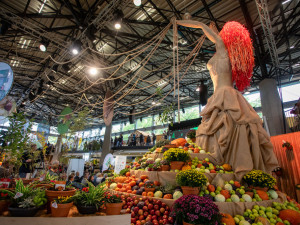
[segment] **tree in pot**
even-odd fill
[[[80,214],[92,214],[96,213],[99,208],[104,205],[105,201],[104,200],[106,185],[103,183],[95,187],[92,183],[88,182],[88,187],[82,189],[82,190],[75,192],[77,193],[73,196],[74,202]]]
[[[175,201],[172,208],[171,216],[176,218],[177,223],[182,223],[185,225],[192,225],[190,224],[199,225],[221,225],[221,215],[218,207],[210,198],[206,197],[202,197],[195,195],[184,195]]]
[[[69,213],[70,209],[73,205],[73,200],[72,196],[59,196],[58,198],[54,200],[51,204],[51,213],[52,217],[67,217]]]
[[[16,181],[16,186],[14,190],[13,191],[5,190],[0,191],[8,194],[12,203],[11,204],[8,209],[10,212],[12,216],[19,217],[30,217],[35,215],[39,208],[40,207],[46,204],[47,200],[45,195],[45,191],[39,188],[33,188],[29,186],[24,186],[23,182],[21,179]]]
[[[109,215],[119,215],[121,211],[123,204],[122,198],[117,194],[115,195],[108,192],[106,192],[105,195],[105,200],[106,214]]]
[[[169,161],[170,162],[171,170],[181,170],[181,169],[185,162],[188,162],[186,161],[190,160],[190,156],[188,152],[184,151],[183,149],[177,148],[171,148],[163,154],[165,160]]]
[[[177,184],[181,186],[182,190],[184,195],[195,194],[193,195],[198,195],[199,193],[199,189],[203,186],[205,186],[208,181],[205,175],[202,173],[194,169],[188,169],[190,170],[186,170],[179,172],[176,176],[176,180]]]

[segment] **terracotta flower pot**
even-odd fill
[[[69,189],[65,191],[59,191],[45,190],[47,199],[48,200],[47,203],[47,213],[51,213],[51,209],[50,204],[53,200],[58,198],[58,196],[62,196],[66,197],[69,196],[73,196],[75,194],[76,190],[77,189]]]
[[[51,203],[51,213],[52,217],[67,217],[69,213],[70,209],[73,205],[73,202],[69,203],[63,204],[57,204],[57,208],[54,208]]]
[[[199,193],[199,187],[193,187],[185,186],[180,187],[182,188],[183,195],[198,195]]]
[[[77,208],[79,213],[82,214],[94,214],[98,211],[97,210],[96,206],[88,206],[80,205],[76,205]]]
[[[8,210],[9,203],[11,203],[7,200],[0,200],[0,214],[1,216],[3,212]]]
[[[155,188],[145,188],[145,192],[148,192],[146,193],[150,192],[154,192],[155,190]]]
[[[106,214],[109,215],[120,215],[120,214],[122,207],[123,203],[106,203]]]
[[[170,164],[171,170],[177,170],[175,169],[180,170],[181,170],[182,166],[183,168],[184,162],[180,161],[172,161]]]
[[[161,167],[162,171],[169,171],[170,170],[170,166],[168,165],[162,165]]]

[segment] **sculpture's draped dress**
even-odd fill
[[[215,87],[214,94],[209,99],[207,104],[201,113],[202,121],[197,131],[197,135],[196,144],[200,146],[207,151],[210,151],[213,159],[217,164],[229,163],[233,168],[239,180],[246,172],[255,169],[259,169],[269,173],[279,165],[273,151],[273,147],[270,141],[270,138],[262,126],[262,121],[255,111],[239,91],[235,90],[231,85],[223,85],[223,80],[231,76],[231,67],[228,55],[223,56],[216,55],[211,58],[207,65]],[[217,82],[220,85],[216,86]]]

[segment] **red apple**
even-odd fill
[[[157,205],[154,205],[154,209],[157,210],[159,209],[159,205],[155,204]]]
[[[155,210],[152,209],[150,212],[151,215],[154,215],[155,214]]]
[[[157,214],[158,218],[161,214],[159,210],[156,210],[155,213],[156,216]]]
[[[160,208],[160,212],[163,214],[165,212],[165,208]]]
[[[138,214],[140,215],[144,215],[142,214],[144,213],[142,209],[140,209],[139,211],[138,209]]]
[[[153,204],[149,203],[151,204],[148,204],[148,208],[149,210],[153,209]]]
[[[139,218],[140,222],[142,220],[144,220],[144,216],[142,215],[140,215]]]
[[[135,223],[134,224],[136,223],[136,219],[135,218],[131,218],[131,223]]]

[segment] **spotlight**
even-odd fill
[[[97,75],[98,74],[98,70],[96,68],[92,67],[89,69],[89,74],[92,75]]]
[[[140,6],[141,4],[141,0],[134,0],[133,2],[135,6]]]
[[[42,52],[46,52],[47,50],[47,48],[49,44],[47,41],[42,40],[39,46],[39,48]]]
[[[79,40],[75,40],[77,41],[74,41],[71,49],[73,54],[73,55],[77,55],[81,50],[82,44]]]

